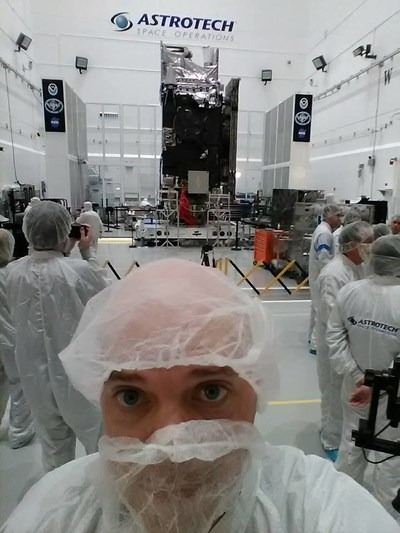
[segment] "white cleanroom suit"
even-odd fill
[[[375,499],[365,490],[348,477],[335,471],[333,465],[324,459],[312,455],[306,456],[299,450],[291,447],[266,445],[265,458],[262,462],[257,482],[246,496],[246,504],[239,502],[235,510],[230,510],[213,529],[211,533],[367,533],[400,533],[400,528]],[[31,489],[3,527],[0,533],[54,533],[59,531],[65,533],[108,533],[112,531],[120,533],[145,533],[140,529],[133,529],[128,522],[125,528],[122,518],[110,524],[108,520],[107,505],[102,503],[102,491],[95,486],[92,475],[98,468],[99,456],[95,454],[74,461],[48,474]],[[243,528],[231,529],[230,514],[248,517]],[[188,533],[188,530],[176,530],[180,533]]]
[[[373,369],[378,371],[387,370],[392,364],[395,357],[400,353],[400,237],[389,236],[380,238],[373,244],[370,264],[374,275],[368,279],[349,284],[340,291],[336,304],[330,316],[327,333],[331,364],[337,372],[344,376],[342,391],[343,423],[343,430],[338,459],[337,468],[362,483],[367,463],[361,449],[355,446],[351,434],[352,430],[358,429],[360,418],[368,418],[369,407],[353,407],[348,400],[367,369]],[[400,467],[398,459],[391,459],[374,467],[373,493],[389,512],[394,512],[391,503],[400,485]],[[376,254],[387,239],[396,239],[398,247],[397,267],[391,269],[391,258]],[[387,396],[383,395],[380,402],[376,426],[376,433],[388,424],[386,417]],[[381,436],[390,440],[400,440],[400,430],[396,428],[387,428]],[[388,271],[396,272],[399,276],[375,275],[380,271],[377,257]],[[388,456],[377,452],[378,460]]]
[[[342,287],[353,281],[358,280],[358,268],[346,256],[339,252],[337,256],[322,270],[317,280],[318,300],[317,331],[317,368],[319,385],[321,393],[321,441],[325,449],[338,449],[340,443],[342,428],[342,409],[340,397],[343,377],[333,369],[329,359],[329,350],[326,339],[326,332],[329,316],[335,304],[337,295]]]
[[[3,415],[9,396],[10,398],[10,411],[8,433],[9,442],[12,448],[19,448],[25,445],[33,438],[35,431],[30,409],[23,394],[18,371],[15,361],[15,330],[11,318],[6,293],[5,268],[12,258],[15,243],[14,238],[10,232],[0,228],[0,422]]]
[[[98,411],[81,396],[70,384],[59,359],[58,355],[70,342],[88,300],[107,285],[104,274],[97,265],[83,260],[66,258],[58,251],[32,251],[30,255],[8,265],[7,293],[15,326],[18,333],[16,339],[16,360],[20,373],[23,389],[32,411],[43,449],[43,462],[47,470],[61,465],[75,457],[75,434],[84,445],[88,453],[96,451],[100,430],[101,420]]]
[[[73,388],[65,374],[58,355],[70,342],[88,300],[109,284],[104,272],[93,259],[86,260],[65,258],[61,252],[56,250],[58,243],[66,243],[70,227],[69,213],[59,205],[51,202],[42,202],[34,207],[24,216],[25,234],[30,245],[30,255],[12,263],[7,268],[7,296],[16,333],[15,356],[25,396],[30,406],[43,450],[43,463],[47,471],[75,458],[75,437],[82,442],[88,454],[96,451],[101,425],[101,418],[98,410],[85,400],[81,394]]]
[[[12,448],[17,448],[21,447],[30,441],[34,435],[35,431],[30,409],[22,390],[19,374],[15,360],[15,330],[12,323],[6,295],[5,272],[5,268],[0,268],[0,364],[3,364],[6,378],[4,384],[4,389],[5,399],[9,394],[10,400],[10,412],[8,434],[9,441]],[[3,414],[4,413],[0,412],[0,421]],[[3,399],[3,407],[5,403]]]
[[[360,265],[363,261],[365,249],[370,247],[369,243],[373,241],[373,229],[371,225],[362,221],[358,221],[344,225],[340,235],[339,246],[340,250],[333,260],[328,263],[322,270],[317,280],[318,297],[317,302],[318,309],[317,324],[317,365],[319,385],[321,392],[321,410],[322,414],[321,433],[321,441],[325,450],[330,451],[338,449],[341,437],[342,425],[342,412],[340,396],[343,377],[336,373],[332,367],[329,358],[329,350],[326,339],[326,330],[329,317],[335,304],[337,295],[341,288],[351,282],[360,279]]]
[[[316,329],[317,303],[318,298],[316,285],[317,279],[322,269],[334,256],[336,252],[334,238],[332,232],[334,228],[327,222],[324,219],[317,227],[314,232],[312,237],[309,254],[309,283],[311,298],[311,309],[309,334],[310,348],[312,351],[316,351]],[[323,212],[324,218],[335,213],[340,213],[340,209],[336,206],[332,205],[326,205]]]

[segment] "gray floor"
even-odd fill
[[[272,289],[261,296],[263,304],[272,315],[274,321],[277,341],[277,354],[280,372],[280,390],[275,400],[264,413],[257,415],[256,424],[267,440],[275,444],[285,444],[294,445],[307,452],[323,456],[318,434],[319,422],[319,392],[317,382],[315,357],[308,353],[307,338],[310,304],[308,288],[290,296],[276,283]],[[3,427],[0,431],[0,524],[4,521],[29,487],[43,474],[40,465],[40,447],[36,439],[25,448],[14,451],[8,446]],[[183,247],[179,248],[162,247],[152,248],[129,248],[129,240],[118,238],[113,234],[112,238],[104,239],[99,244],[98,256],[102,264],[108,259],[122,277],[135,260],[140,264],[166,257],[179,257],[200,262],[200,248]],[[216,258],[230,257],[245,272],[253,267],[253,252],[248,250],[232,252],[229,247],[215,249]],[[259,269],[250,278],[257,288],[263,288],[271,279],[271,275],[264,270]],[[231,268],[228,275],[236,281],[240,280],[239,275]],[[244,283],[240,286],[250,294],[254,294],[249,286]],[[290,287],[296,286],[292,280],[285,280]],[[78,456],[83,452],[78,445]]]

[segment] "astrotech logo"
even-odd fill
[[[122,32],[130,30],[133,26],[133,22],[130,20],[129,16],[129,12],[122,12],[115,14],[111,19],[112,24],[116,26],[115,30],[118,31]]]
[[[353,326],[359,327],[363,329],[370,329],[380,333],[392,335],[396,336],[399,332],[399,327],[392,325],[385,324],[374,320],[361,318],[362,319],[357,319],[353,316],[349,316],[347,320]]]
[[[171,28],[187,30],[210,31],[226,33],[230,33],[234,31],[235,21],[220,19],[192,17],[185,16],[185,17],[161,14],[152,14],[144,13],[137,20],[133,20],[129,12],[120,12],[115,14],[111,18],[111,22],[115,27],[115,31],[124,32],[133,28],[133,26]]]

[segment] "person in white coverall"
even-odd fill
[[[397,235],[400,234],[400,214],[396,214],[391,217],[390,228],[392,232],[393,235]]]
[[[79,248],[83,259],[74,259],[63,257],[71,248],[69,236],[71,225],[69,212],[61,205],[48,201],[44,201],[33,207],[24,217],[23,231],[30,246],[30,255],[8,265],[6,281],[7,296],[16,333],[15,355],[25,396],[30,405],[43,453],[43,463],[46,471],[58,467],[74,458],[76,437],[81,441],[88,453],[96,452],[101,426],[100,413],[77,391],[71,386],[59,359],[58,355],[70,342],[88,300],[108,285],[105,273],[91,257],[89,251],[91,234],[86,235],[82,227]]]
[[[336,253],[339,249],[339,237],[344,227],[354,222],[362,220],[359,212],[356,208],[352,208],[344,215],[342,225],[333,232],[333,235],[335,243]]]
[[[329,462],[291,447],[267,445],[253,424],[256,410],[262,411],[276,388],[277,377],[271,322],[261,303],[241,291],[218,271],[175,258],[146,264],[95,297],[88,304],[72,342],[59,356],[74,385],[84,396],[102,409],[105,433],[99,444],[99,453],[70,463],[46,476],[30,490],[3,527],[2,533],[345,533],[398,533],[400,528],[372,496],[347,476],[337,472]]]
[[[309,282],[311,301],[311,309],[309,334],[310,352],[316,355],[316,327],[317,305],[318,297],[316,283],[319,275],[322,269],[334,256],[336,252],[334,240],[332,232],[341,225],[341,211],[340,207],[332,204],[328,204],[323,208],[322,221],[317,227],[313,234],[309,254]]]
[[[10,446],[14,449],[21,448],[31,441],[35,433],[31,412],[23,393],[15,360],[15,330],[11,318],[6,293],[5,268],[12,258],[15,243],[13,235],[5,229],[0,229],[0,422],[3,416],[5,407],[10,396],[10,409],[8,433],[8,439]]]
[[[383,223],[381,223],[373,225],[374,235],[375,240],[382,236],[389,235],[391,234],[390,228],[385,224]]]
[[[41,201],[42,200],[38,197],[32,197],[26,208],[24,212],[24,214],[28,213],[33,206],[39,204]]]
[[[342,392],[343,422],[343,429],[337,464],[338,470],[346,473],[362,484],[367,463],[361,448],[356,447],[351,437],[352,430],[358,429],[360,418],[368,418],[369,404],[371,389],[363,385],[366,368],[380,371],[389,369],[400,350],[400,236],[383,236],[375,241],[371,249],[370,266],[373,275],[368,279],[349,284],[340,291],[336,303],[329,320],[327,334],[331,362],[336,371],[344,376]],[[400,461],[396,457],[374,467],[373,493],[388,510],[394,513],[391,503],[400,487]],[[376,428],[376,433],[388,424],[385,414],[387,403],[387,396],[383,395],[380,400]],[[400,430],[396,428],[388,428],[379,437],[394,441],[400,441]],[[376,460],[389,457],[381,453],[376,453]],[[396,513],[397,520],[400,515]]]
[[[94,211],[91,202],[87,201],[84,205],[81,215],[77,218],[76,222],[80,224],[84,224],[90,226],[93,232],[92,245],[93,249],[97,252],[98,245],[98,241],[102,234],[103,230],[103,224],[100,217],[97,212]]]
[[[342,426],[342,410],[340,397],[342,382],[342,377],[333,370],[329,358],[329,350],[326,339],[326,332],[329,316],[336,301],[337,295],[342,287],[353,281],[359,280],[359,266],[365,260],[367,249],[373,241],[373,229],[371,225],[362,221],[358,221],[345,226],[339,235],[339,253],[322,270],[317,280],[318,305],[317,326],[317,364],[318,378],[321,395],[321,442],[327,455],[331,460],[335,461],[341,438]]]

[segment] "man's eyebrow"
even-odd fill
[[[197,377],[211,377],[217,375],[224,375],[228,377],[234,377],[238,375],[232,368],[228,367],[205,367],[201,368],[194,369],[191,373],[192,376]]]
[[[108,380],[109,381],[131,381],[133,380],[142,382],[146,380],[137,372],[133,371],[134,372],[120,371],[113,371],[110,376]]]

